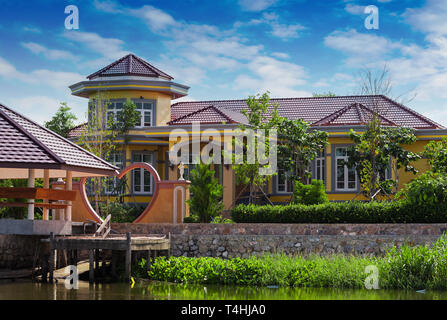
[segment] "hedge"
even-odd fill
[[[435,205],[415,205],[405,201],[375,202],[352,201],[348,202],[329,203],[314,205],[267,205],[263,206],[249,205],[239,205],[232,209],[231,213],[233,221],[237,223],[443,223],[447,222],[447,203],[439,203]]]

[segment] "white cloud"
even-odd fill
[[[114,38],[105,38],[96,33],[76,31],[66,31],[63,36],[68,39],[81,44],[87,47],[95,52],[100,53],[104,57],[110,59],[117,59],[129,53],[121,48],[126,44],[122,40]]]
[[[431,0],[427,0],[426,5],[421,8],[409,8],[404,12],[403,17],[415,28],[419,30],[424,32],[438,34],[443,35],[447,35],[447,1]]]
[[[39,33],[43,32],[38,28],[33,26],[24,26],[23,29],[23,31],[33,33]]]
[[[274,36],[282,39],[283,40],[287,40],[293,38],[298,38],[300,35],[300,31],[304,30],[307,28],[299,24],[283,24],[279,22],[279,16],[274,13],[264,13],[260,19],[253,19],[248,22],[237,22],[233,25],[236,29],[244,26],[257,26],[263,24],[268,25],[271,29],[270,33]]]
[[[111,13],[120,13],[123,11],[122,10],[119,5],[116,2],[108,0],[102,1],[98,0],[94,0],[93,3],[96,8],[97,9],[104,12]]]
[[[47,85],[53,88],[62,89],[67,89],[68,86],[77,82],[83,80],[83,76],[77,73],[69,72],[54,71],[43,69],[34,70],[27,73],[19,71],[10,63],[4,59],[0,57],[0,77],[9,80],[18,80],[29,84],[40,85]]]
[[[356,15],[364,15],[364,12],[365,6],[356,5],[354,4],[348,3],[345,7],[345,11],[346,11],[351,14]]]
[[[25,116],[43,125],[45,121],[49,121],[54,113],[56,112],[60,105],[60,101],[52,97],[44,96],[26,96],[28,97],[12,98],[8,100],[8,106],[17,111],[21,113]]]
[[[239,0],[238,2],[241,8],[246,11],[251,11],[253,12],[262,11],[266,9],[275,4],[278,0]]]
[[[273,52],[271,55],[277,58],[282,59],[289,59],[290,57],[290,55],[286,53],[282,52]]]
[[[384,37],[373,34],[359,33],[356,30],[352,29],[347,31],[340,31],[338,30],[325,37],[324,42],[326,46],[340,51],[348,55],[347,65],[356,66],[374,63],[377,59],[389,54],[398,49],[402,49],[403,46],[399,43],[394,42]]]
[[[172,27],[179,26],[179,23],[170,15],[159,9],[149,5],[146,5],[139,9],[129,9],[128,11],[132,14],[144,20],[147,24],[151,30],[156,32],[165,30],[167,28]]]
[[[37,54],[43,54],[47,59],[54,60],[77,60],[75,56],[69,52],[68,51],[60,50],[49,49],[39,44],[32,42],[22,42],[21,45],[31,51],[32,53]]]
[[[243,74],[238,76],[235,80],[235,88],[240,88],[249,90],[252,93],[260,93],[269,90],[272,96],[281,97],[285,97],[308,96],[312,94],[299,88],[306,83],[306,73],[301,66],[291,63],[277,60],[271,57],[263,56],[259,56],[248,64],[248,67],[255,77]]]

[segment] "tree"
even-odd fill
[[[131,129],[134,128],[141,118],[141,113],[137,109],[136,104],[129,99],[128,98],[124,104],[123,103],[123,108],[121,112],[117,115],[116,120],[112,125],[112,130],[116,132],[118,136],[119,135],[123,137],[124,141],[124,148],[128,144],[129,140],[128,134]]]
[[[193,197],[186,202],[190,205],[191,214],[200,222],[209,223],[213,217],[215,217],[221,213],[224,207],[221,201],[223,192],[223,186],[219,184],[219,180],[214,177],[215,172],[211,170],[209,164],[200,163],[196,165],[190,174],[190,179],[191,183],[190,187],[190,191]]]
[[[440,141],[431,141],[425,146],[423,151],[422,156],[428,159],[428,161],[431,166],[431,171],[435,173],[447,174],[447,138],[444,138]]]
[[[65,138],[67,138],[70,130],[75,127],[74,121],[78,119],[71,111],[70,113],[71,108],[67,104],[66,102],[61,102],[58,110],[51,120],[44,123],[45,127],[60,135]]]
[[[278,129],[278,138],[280,142],[278,146],[278,161],[279,165],[284,171],[289,179],[307,184],[311,174],[310,170],[310,166],[316,155],[328,145],[328,133],[323,131],[315,130],[310,130],[309,124],[305,121],[301,119],[291,120],[286,118],[280,117],[277,127]],[[295,191],[295,183],[293,183],[293,188]]]
[[[336,94],[330,91],[326,92],[320,93],[313,93],[312,96],[315,97],[335,97],[336,95]]]
[[[359,94],[370,96],[370,113],[364,133],[357,133],[351,129],[350,137],[356,145],[350,146],[347,150],[349,159],[346,164],[351,167],[355,167],[361,182],[361,191],[368,199],[372,200],[381,191],[387,195],[392,192],[394,187],[397,191],[399,176],[398,178],[399,169],[403,167],[407,171],[414,173],[418,171],[410,164],[421,157],[417,154],[406,150],[401,146],[411,144],[416,141],[414,130],[407,128],[398,128],[384,127],[382,124],[382,114],[387,114],[386,104],[382,104],[383,96],[391,96],[392,88],[392,83],[386,64],[381,71],[374,71],[370,69],[365,69],[360,73]],[[385,175],[386,170],[390,165],[396,179],[388,179]]]
[[[361,190],[366,197],[371,200],[380,191],[389,194],[397,190],[399,178],[399,171],[402,167],[406,171],[415,174],[419,171],[411,164],[421,158],[419,155],[403,148],[403,145],[412,145],[416,140],[413,129],[405,128],[391,128],[383,127],[374,122],[368,122],[364,133],[357,133],[351,129],[350,136],[351,140],[356,144],[347,148],[348,160],[346,164],[350,167],[355,167],[361,183]],[[386,176],[386,169],[391,169],[395,179],[390,178]]]
[[[111,155],[116,149],[116,145],[115,140],[118,133],[116,130],[115,118],[108,116],[108,107],[111,103],[107,93],[105,91],[99,90],[89,103],[88,116],[88,122],[86,130],[81,135],[78,141],[79,144],[84,148],[95,155],[103,159],[109,159]],[[100,177],[93,177],[90,185],[95,198],[95,208],[96,212],[99,212],[99,200],[100,196],[103,192],[106,182],[106,180]]]
[[[259,191],[265,195],[263,188],[268,180],[273,174],[259,174],[262,167],[267,168],[269,165],[262,164],[256,151],[256,146],[260,148],[260,143],[264,144],[263,148],[268,155],[269,151],[269,139],[262,140],[255,136],[251,142],[254,142],[254,145],[249,145],[249,141],[241,141],[237,139],[233,139],[233,144],[244,150],[245,156],[243,154],[239,155],[233,154],[233,167],[236,178],[236,183],[244,186],[239,195],[235,200],[249,187],[249,203],[254,203],[256,195]],[[270,103],[269,93],[267,92],[261,95],[251,96],[246,100],[247,108],[240,111],[248,119],[248,125],[241,124],[239,128],[243,133],[246,129],[257,130],[265,130],[265,137],[269,137],[269,130],[273,128],[277,117],[276,106],[271,106]],[[249,161],[246,153],[250,150],[254,152],[254,161]],[[269,112],[270,107],[274,110]]]

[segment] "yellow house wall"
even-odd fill
[[[166,126],[168,121],[170,121],[170,116],[171,96],[168,94],[157,92],[150,91],[132,90],[118,90],[116,91],[107,91],[107,93],[100,92],[100,94],[104,99],[104,95],[108,99],[139,99],[143,96],[143,99],[149,99],[156,100],[156,126]],[[89,99],[94,99],[97,95],[97,93],[94,93],[89,96]]]

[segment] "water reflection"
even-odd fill
[[[221,286],[211,285],[184,285],[152,281],[138,281],[132,289],[128,284],[121,283],[91,284],[80,280],[78,290],[67,290],[64,285],[63,280],[56,284],[51,284],[23,282],[0,283],[0,300],[12,299],[17,300],[112,300],[177,300],[181,299],[192,300],[273,300],[398,300],[426,299],[431,300],[447,299],[447,291],[426,291],[426,293],[418,293],[414,291],[394,290],[369,290],[300,288],[281,287],[277,288]]]

